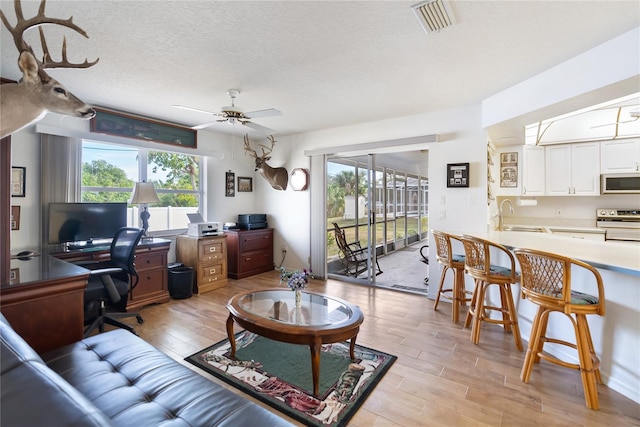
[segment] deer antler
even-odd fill
[[[25,19],[22,9],[20,0],[15,0],[14,4],[17,21],[16,25],[12,27],[3,12],[0,10],[0,18],[13,37],[15,45],[20,52],[26,50],[35,56],[32,48],[25,41],[23,37],[24,32],[33,27],[37,26],[39,30],[43,53],[43,58],[40,64],[41,68],[87,68],[96,64],[99,60],[99,58],[90,63],[85,57],[84,63],[72,63],[68,61],[66,50],[66,37],[63,38],[62,55],[62,61],[52,61],[41,25],[52,24],[64,26],[73,30],[85,37],[88,38],[86,32],[72,22],[73,16],[65,20],[45,16],[45,10],[46,0],[42,0],[37,15],[29,19]]]
[[[266,145],[260,144],[259,145],[261,148],[263,155],[262,153],[262,158],[264,158],[269,154],[271,153],[274,147],[276,141],[272,135],[271,135],[266,138],[271,142],[271,146],[269,147],[264,146]],[[267,149],[269,150],[265,152],[265,149]]]
[[[244,145],[245,153],[248,152],[250,152],[250,154],[252,157],[257,159],[258,157],[256,151],[251,148],[248,136],[249,135],[245,134],[244,139]]]

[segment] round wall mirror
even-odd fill
[[[308,181],[309,175],[306,169],[300,168],[296,168],[291,172],[290,177],[290,184],[291,188],[295,191],[299,191],[306,190],[308,186]]]

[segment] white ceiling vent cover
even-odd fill
[[[420,24],[427,33],[434,32],[438,32],[443,29],[452,25],[455,23],[451,9],[448,3],[441,0],[428,0],[412,6],[412,9]]]

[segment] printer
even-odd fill
[[[218,222],[199,222],[193,223],[193,222],[188,224],[188,236],[196,237],[217,236],[223,235],[223,228],[222,223]]]

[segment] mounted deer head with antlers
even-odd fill
[[[262,155],[258,156],[255,150],[252,150],[247,133],[245,134],[244,139],[245,156],[248,151],[255,160],[255,171],[259,171],[262,176],[269,182],[274,189],[283,191],[287,189],[288,177],[288,173],[286,169],[282,167],[273,168],[265,162],[272,158],[268,156],[272,151],[276,141],[273,136],[269,136],[268,139],[271,143],[270,147],[260,144]]]
[[[53,112],[85,119],[89,119],[95,116],[95,112],[92,107],[75,96],[57,81],[49,76],[44,70],[48,68],[87,68],[96,64],[98,59],[92,62],[86,60],[82,63],[70,63],[67,58],[66,47],[66,36],[63,40],[61,61],[52,61],[42,28],[43,24],[54,24],[69,28],[88,38],[87,33],[72,22],[72,17],[66,20],[46,17],[44,12],[46,0],[42,0],[37,16],[25,20],[20,0],[15,0],[14,4],[17,23],[12,27],[4,13],[0,10],[0,18],[13,37],[15,45],[20,53],[18,63],[23,76],[19,82],[0,85],[0,137],[5,137],[39,120],[48,112]],[[38,27],[39,31],[43,54],[42,62],[37,60],[32,48],[25,41],[23,37],[25,32],[32,27]]]

